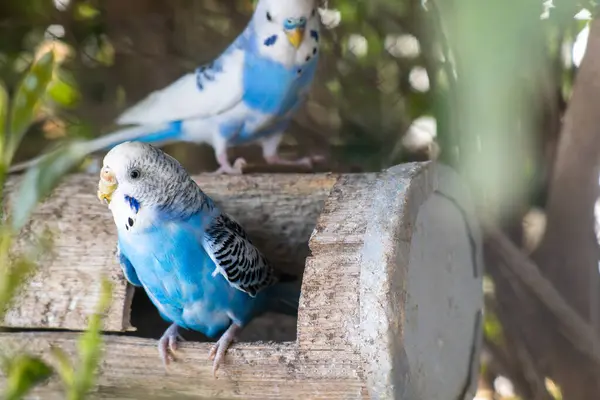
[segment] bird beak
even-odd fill
[[[100,173],[100,178],[98,186],[98,190],[97,195],[101,202],[105,202],[109,204],[112,198],[112,196],[118,185],[115,175],[109,167],[104,166]]]
[[[295,28],[294,30],[286,31],[286,34],[290,42],[296,49],[299,48],[299,47],[302,42],[304,37],[304,33],[305,29],[303,28]]]

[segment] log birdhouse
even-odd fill
[[[148,399],[157,398],[189,399],[222,398],[263,399],[344,399],[461,400],[474,398],[482,331],[482,251],[480,235],[467,189],[451,169],[434,163],[417,163],[398,166],[379,173],[343,174],[279,174],[218,177],[201,175],[194,177],[204,191],[245,227],[253,241],[279,269],[304,276],[298,318],[268,314],[252,322],[229,350],[215,380],[208,354],[211,345],[205,337],[186,331],[175,361],[166,371],[158,357],[157,342],[166,326],[143,292],[128,285],[115,258],[116,231],[110,212],[96,197],[97,175],[71,175],[36,211],[23,237],[49,230],[54,238],[52,254],[48,254],[9,310],[2,325],[12,329],[0,334],[0,352],[7,354],[24,349],[54,362],[48,351],[55,344],[70,354],[76,355],[76,342],[98,300],[102,273],[114,283],[112,304],[104,322],[104,345],[97,384],[90,398]],[[59,381],[52,379],[33,393],[40,399],[63,398]],[[0,372],[0,388],[6,383]]]

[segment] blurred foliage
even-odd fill
[[[40,97],[46,92],[49,83],[53,72],[54,57],[53,52],[47,52],[32,66],[15,92],[13,102],[15,106],[11,110],[10,121],[7,127],[6,143],[0,142],[3,153],[3,168],[6,169],[7,164],[11,163],[15,150],[19,145],[38,110]]]
[[[36,269],[35,261],[51,247],[51,237],[39,236],[28,250],[15,250],[15,244],[20,228],[26,223],[35,205],[52,190],[66,170],[63,166],[67,157],[63,157],[55,159],[41,167],[37,167],[29,171],[41,178],[33,184],[27,184],[33,180],[25,178],[20,190],[16,202],[12,202],[9,213],[3,216],[3,223],[0,227],[0,321],[2,321],[12,301],[16,299],[20,288],[26,283],[27,279]],[[0,81],[0,186],[3,194],[7,176],[6,173],[17,149],[23,140],[31,125],[38,117],[50,91],[54,88],[51,84],[56,65],[53,51],[47,51],[34,59],[12,90],[12,100],[4,86]],[[102,317],[110,303],[111,288],[109,280],[103,279],[101,294],[96,314],[90,317],[88,329],[80,338],[78,350],[80,361],[76,369],[71,366],[69,359],[60,349],[53,349],[53,354],[59,366],[58,371],[64,383],[67,398],[71,400],[83,399],[94,383],[101,347],[101,333]],[[38,357],[8,349],[12,354],[0,354],[0,365],[2,373],[7,377],[3,390],[3,399],[13,400],[22,398],[37,385],[43,382],[53,374],[53,368],[43,360]],[[12,219],[13,224],[6,223]]]
[[[324,28],[319,69],[308,103],[296,118],[298,125],[292,130],[297,143],[315,134],[317,146],[332,145],[332,158],[343,164],[358,164],[362,170],[378,170],[401,162],[438,158],[460,170],[468,178],[481,210],[500,219],[518,210],[544,204],[552,157],[546,148],[557,137],[563,110],[570,96],[578,62],[574,58],[574,42],[589,24],[589,18],[573,19],[585,7],[593,16],[597,11],[594,1],[553,1],[405,0],[333,0],[321,2]],[[44,165],[26,173],[13,221],[15,230],[23,225],[40,197],[48,193],[63,173],[76,166],[84,155],[71,139],[90,138],[110,130],[113,119],[124,108],[154,90],[168,84],[190,69],[215,57],[244,27],[256,0],[221,1],[215,0],[127,0],[41,0],[23,1],[9,0],[0,3],[0,75],[5,81],[7,90],[0,90],[0,121],[4,127],[13,114],[5,106],[10,95],[30,103],[39,97],[43,100],[33,108],[22,111],[30,129],[15,158],[21,160],[33,157],[52,142],[53,154]],[[52,48],[55,60],[52,72],[37,70],[23,78],[31,62],[45,49]],[[494,313],[487,312],[484,332],[489,341],[500,344],[503,330]],[[178,157],[186,166],[212,169],[196,153],[178,152]],[[14,151],[23,137],[20,129],[15,139],[2,141],[2,148]],[[32,267],[25,262],[13,279],[18,282]],[[71,380],[70,367],[63,365],[61,375],[65,381]],[[2,163],[2,175],[13,155]],[[18,85],[32,81],[35,75],[36,86]]]
[[[15,400],[23,398],[32,388],[48,379],[52,374],[52,369],[44,361],[37,357],[25,354],[19,354],[9,359],[6,359],[1,368],[8,378],[4,392],[4,399],[9,400]]]
[[[291,129],[297,142],[306,141],[308,137],[319,136],[315,146],[331,145],[335,162],[360,166],[362,170],[378,170],[401,162],[439,157],[452,165],[468,165],[482,159],[492,162],[491,158],[466,159],[484,153],[473,151],[473,145],[495,149],[498,131],[489,131],[489,139],[463,134],[471,123],[458,113],[459,93],[469,91],[480,100],[491,87],[462,85],[456,77],[471,74],[455,62],[455,58],[467,58],[461,66],[480,66],[480,61],[512,67],[530,59],[528,70],[538,68],[534,56],[556,68],[550,80],[558,73],[563,97],[568,98],[574,67],[563,63],[564,47],[570,45],[585,23],[571,18],[580,7],[569,1],[551,10],[549,19],[541,21],[542,2],[528,2],[528,11],[491,6],[482,14],[477,10],[455,17],[465,19],[464,24],[445,12],[461,5],[459,0],[444,2],[442,9],[431,0],[335,0],[321,3],[325,25],[319,70],[308,104],[297,118],[298,125]],[[30,146],[25,146],[18,159],[31,158],[50,142],[68,137],[89,138],[110,131],[114,117],[126,107],[152,91],[171,82],[183,73],[216,56],[243,28],[256,0],[242,0],[226,3],[213,0],[164,2],[147,0],[133,0],[126,6],[121,1],[55,0],[56,7],[48,0],[31,9],[23,3],[11,1],[10,15],[0,27],[0,32],[12,45],[0,43],[1,76],[12,77],[6,70],[18,71],[23,59],[28,60],[37,47],[52,44],[62,53],[48,93],[56,107],[50,107],[45,117],[53,122],[37,127]],[[540,155],[531,139],[524,138],[518,158],[512,167],[532,189],[544,186]],[[511,41],[530,35],[541,54],[513,54],[506,37],[494,33],[507,30],[487,20],[499,21],[514,15],[526,21],[528,31],[516,30]],[[455,45],[462,39],[484,40],[490,55],[475,61]],[[536,96],[536,77],[525,71],[520,74],[522,82],[533,81],[514,90],[530,90],[523,98]],[[486,110],[495,109],[510,93],[472,104]],[[209,169],[189,153],[184,165]],[[520,182],[509,196],[538,195],[525,192]],[[417,127],[424,117],[434,119],[434,126]],[[518,130],[503,126],[518,135],[529,127],[520,124]],[[511,106],[518,111],[521,103],[514,101]],[[467,20],[471,15],[481,27]],[[508,51],[493,50],[498,44]],[[524,120],[513,118],[517,126]],[[489,79],[475,74],[474,79]],[[461,27],[467,35],[454,30]],[[483,112],[481,120],[490,118]],[[185,152],[178,152],[185,159]]]
[[[101,353],[102,339],[101,333],[102,323],[101,315],[107,311],[111,301],[112,286],[109,280],[105,279],[102,282],[100,299],[96,313],[90,317],[87,330],[80,338],[78,342],[78,350],[80,359],[78,365],[74,366],[71,362],[68,357],[59,347],[52,347],[52,353],[57,361],[57,369],[65,387],[68,400],[80,400],[85,398],[87,393],[92,389],[95,383],[95,378]]]

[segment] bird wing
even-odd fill
[[[254,297],[259,291],[275,283],[277,279],[271,266],[266,259],[252,243],[243,228],[235,221],[226,215],[220,213],[208,226],[203,236],[202,245],[215,264],[217,271],[223,275],[232,286]]]
[[[199,118],[212,116],[220,114],[236,105],[241,101],[243,93],[243,69],[245,56],[244,45],[244,37],[240,36],[232,45],[214,61],[198,68],[195,72],[187,74],[165,88],[156,91],[150,94],[144,99],[125,111],[117,118],[116,122],[121,125],[144,125],[169,122],[192,118]]]

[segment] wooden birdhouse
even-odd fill
[[[184,330],[177,360],[166,369],[158,358],[157,341],[167,327],[142,291],[128,285],[115,258],[116,230],[109,210],[96,199],[97,175],[72,174],[36,211],[22,238],[48,230],[53,234],[54,245],[12,306],[1,325],[10,329],[0,334],[0,352],[9,354],[24,349],[54,362],[48,351],[55,344],[73,356],[77,340],[98,300],[102,273],[114,283],[112,303],[104,322],[104,348],[93,398],[144,399],[184,399],[227,398],[256,399],[334,399],[471,400],[475,393],[482,333],[483,275],[481,237],[468,191],[453,170],[432,162],[399,165],[380,173],[342,174],[275,174],[220,177],[200,175],[194,177],[204,191],[245,227],[250,237],[277,268],[304,276],[298,318],[268,314],[252,322],[229,350],[215,380],[212,373],[208,339]],[[34,392],[38,399],[62,399],[62,387],[53,378]],[[6,383],[0,373],[0,388]]]

